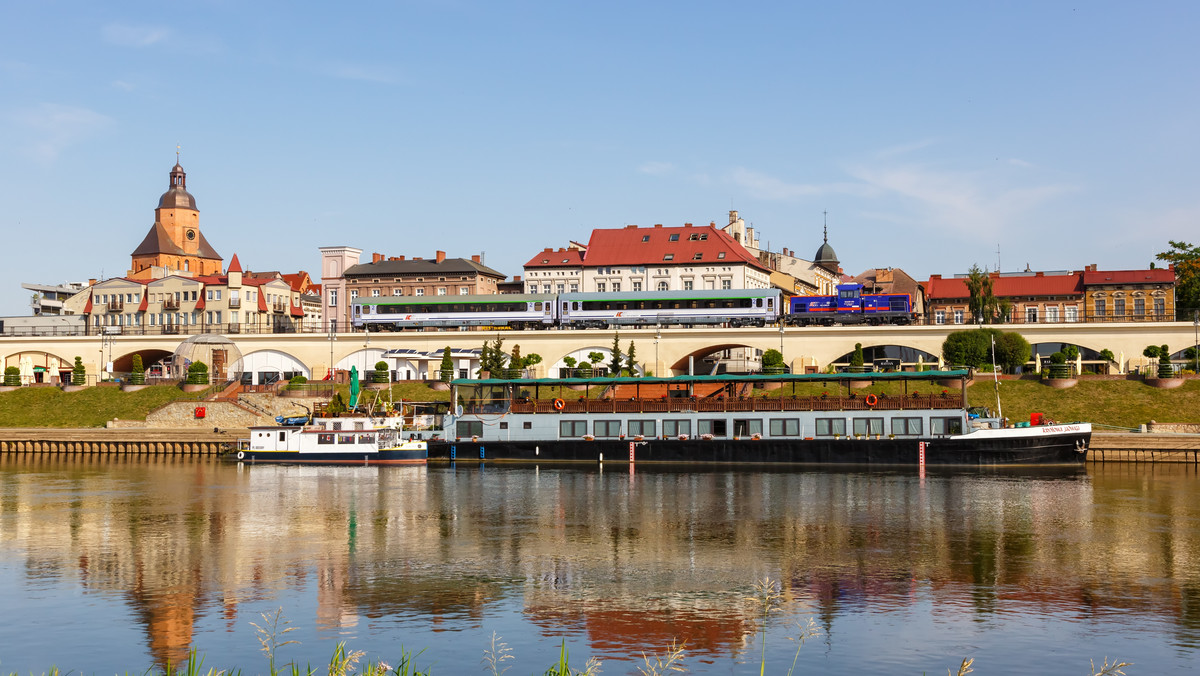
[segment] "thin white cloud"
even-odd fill
[[[343,62],[331,62],[323,65],[319,68],[319,72],[328,76],[340,79],[388,84],[395,84],[397,80],[396,76],[382,68]]]
[[[113,123],[112,118],[86,108],[45,103],[33,108],[17,111],[12,117],[16,125],[26,129],[26,144],[22,150],[36,161],[47,164],[54,162],[65,149],[91,136]]]
[[[117,23],[109,23],[102,28],[102,35],[104,40],[111,44],[128,47],[147,47],[167,40],[171,35],[171,29],[161,26],[136,25]]]
[[[1036,166],[1034,164],[1018,158],[1009,158],[1008,163],[1013,166],[1024,168],[1033,168]]]
[[[649,161],[638,167],[637,172],[659,176],[672,173],[676,168],[674,164],[669,162]]]
[[[119,89],[126,92],[133,91],[136,87],[135,85],[129,82],[122,80],[114,80],[111,84],[114,88]]]
[[[729,178],[736,185],[746,190],[753,197],[772,200],[789,200],[802,197],[835,194],[846,194],[868,196],[871,192],[870,186],[860,183],[845,182],[816,184],[798,183],[790,183],[775,177],[738,166],[731,173]]]

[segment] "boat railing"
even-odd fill
[[[822,411],[883,411],[960,409],[962,405],[960,394],[956,393],[892,395],[828,395],[767,397],[703,398],[687,397],[683,398],[625,399],[588,399],[514,400],[508,409],[515,414],[648,413],[719,412]],[[493,413],[491,405],[486,409],[467,405],[464,413]]]

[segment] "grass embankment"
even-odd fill
[[[103,427],[106,422],[115,418],[126,420],[144,420],[150,411],[170,401],[195,398],[195,394],[182,392],[177,386],[157,385],[134,392],[123,392],[117,387],[90,387],[81,391],[66,393],[56,387],[27,387],[0,394],[0,427],[41,427],[64,428]]]
[[[1012,421],[1028,420],[1031,412],[1040,412],[1057,422],[1084,421],[1120,427],[1136,427],[1151,420],[1162,422],[1200,422],[1200,380],[1189,380],[1180,388],[1168,390],[1153,388],[1137,381],[1081,381],[1073,388],[1058,391],[1036,381],[1009,380],[999,382],[1004,414]],[[169,401],[194,398],[174,386],[151,386],[137,392],[122,392],[119,388],[95,387],[68,394],[51,387],[27,388],[0,394],[0,427],[102,427],[108,419],[143,420],[150,411]],[[450,391],[431,389],[422,383],[397,383],[390,388],[390,401],[449,401]],[[967,391],[970,404],[996,408],[992,381],[981,376]],[[846,390],[835,383],[798,385],[795,389],[797,396],[846,394]],[[905,391],[902,383],[880,383],[867,388],[853,390],[861,396],[869,392],[901,395]],[[933,393],[946,389],[935,382],[923,383],[908,383],[908,392]],[[794,390],[789,386],[773,391],[755,390],[755,396],[790,396]],[[375,390],[363,390],[362,399],[366,404],[375,400]],[[389,401],[388,390],[378,392],[380,401]],[[348,384],[336,387],[348,400]],[[589,394],[598,397],[603,388],[597,387]]]

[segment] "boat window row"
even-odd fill
[[[689,419],[633,419],[623,422],[619,420],[594,420],[590,428],[587,420],[559,420],[559,438],[578,438],[591,435],[597,438],[617,438],[622,435],[650,437],[657,436],[660,422],[663,437],[692,436],[694,426],[695,434],[714,437],[763,435],[764,420],[759,418],[733,419],[713,418],[693,421]],[[858,417],[851,419],[840,417],[828,417],[815,419],[815,429],[810,433],[816,437],[830,437],[847,436],[848,428],[855,436],[882,436],[887,428],[884,417]],[[798,437],[807,433],[798,418],[771,418],[764,422],[771,437]],[[895,417],[890,420],[890,434],[897,436],[921,436],[924,430],[924,420],[919,417]],[[935,436],[962,434],[962,419],[958,417],[936,417],[930,419],[930,433]],[[456,435],[461,438],[483,436],[483,421],[461,420],[456,422]]]
[[[318,433],[317,438],[318,445],[353,445],[355,444],[376,446],[376,440],[374,434],[356,434],[355,433]]]

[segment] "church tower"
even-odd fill
[[[195,199],[186,189],[186,174],[178,161],[171,171],[169,188],[161,197],[155,212],[155,221],[149,233],[131,255],[131,268],[126,276],[136,279],[150,279],[170,274],[192,277],[221,274],[223,261],[207,241],[199,227],[199,217]]]

